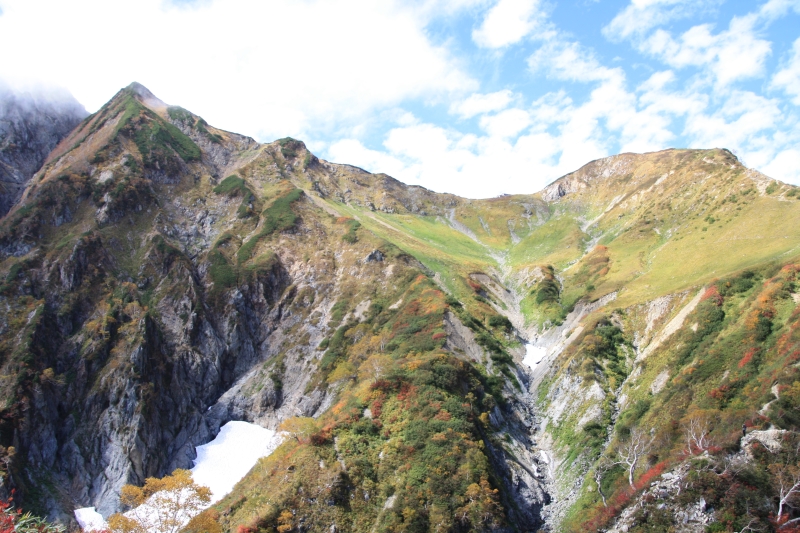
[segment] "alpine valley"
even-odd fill
[[[800,190],[745,167],[728,149],[670,150],[645,154],[622,154],[589,163],[534,194],[472,200],[404,184],[388,176],[318,159],[298,140],[286,138],[267,144],[216,128],[184,108],[167,105],[135,82],[89,117],[75,110],[18,113],[0,143],[3,175],[13,176],[14,190],[1,199],[0,242],[0,433],[3,496],[39,516],[77,529],[73,510],[93,506],[105,517],[120,510],[120,489],[191,467],[197,447],[211,441],[228,421],[244,421],[284,432],[283,443],[257,463],[229,494],[205,512],[204,530],[189,524],[184,531],[289,532],[624,532],[800,531]]]

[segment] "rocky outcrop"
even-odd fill
[[[673,503],[684,487],[686,478],[691,468],[690,464],[684,463],[672,472],[664,473],[645,490],[636,500],[641,501],[656,501],[665,502],[658,506],[673,518],[678,531],[689,533],[701,533],[705,531],[708,525],[715,521],[714,510],[710,508],[702,498],[698,502],[687,505],[680,505]],[[642,512],[640,505],[629,505],[621,514],[612,526],[606,531],[610,533],[625,533],[631,530]]]
[[[46,294],[46,287],[32,287],[44,297],[42,316],[29,350],[40,354],[39,365],[50,368],[54,376],[40,381],[29,393],[31,409],[21,405],[22,417],[15,429],[17,448],[26,456],[28,466],[23,473],[27,486],[42,486],[45,471],[54,490],[41,499],[54,517],[74,507],[93,505],[104,515],[116,511],[118,491],[124,483],[142,483],[146,477],[160,476],[177,468],[190,468],[195,446],[211,440],[225,421],[244,418],[233,412],[210,416],[207,409],[255,365],[271,357],[276,351],[270,340],[273,331],[285,325],[287,314],[281,297],[292,279],[279,261],[213,305],[206,287],[194,281],[203,278],[191,263],[176,261],[155,291],[181,291],[182,297],[162,298],[152,314],[134,307],[123,315],[85,316],[86,300],[71,308],[68,295],[99,281],[107,251],[97,241],[91,246],[77,247],[60,268],[61,276],[52,278],[58,289]],[[112,325],[94,337],[72,334],[74,323],[91,319]]]

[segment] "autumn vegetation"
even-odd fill
[[[662,394],[634,396],[618,416],[613,432],[606,434],[604,426],[588,424],[577,432],[554,428],[564,444],[580,456],[579,448],[590,442],[593,466],[584,485],[584,492],[565,523],[566,531],[598,531],[606,527],[644,490],[663,473],[687,462],[692,466],[680,481],[679,505],[692,505],[702,499],[717,519],[706,531],[796,531],[800,515],[800,424],[796,414],[800,408],[800,370],[800,314],[791,297],[797,289],[798,266],[791,265],[780,269],[747,272],[714,282],[706,289],[696,310],[687,319],[689,326],[676,335],[665,352],[671,377]],[[584,336],[571,357],[586,378],[613,387],[624,374],[628,340],[620,330],[610,336],[610,322],[624,324],[624,315],[598,322],[593,331]],[[633,531],[679,531],[679,525],[656,497],[650,499],[635,513]],[[770,450],[757,439],[741,450],[742,424],[751,432],[774,428],[781,445]],[[611,445],[607,449],[602,443],[607,439]]]
[[[412,274],[401,293],[374,299],[365,322],[344,324],[336,330],[319,365],[327,381],[341,390],[333,407],[318,419],[303,417],[286,419],[279,429],[290,437],[276,452],[261,461],[227,498],[217,506],[224,529],[244,531],[329,531],[331,524],[346,531],[457,531],[490,530],[508,523],[499,489],[486,450],[489,434],[487,413],[503,401],[497,377],[491,378],[463,359],[441,351],[441,343],[434,339],[447,306],[444,295],[427,277]],[[386,302],[403,300],[398,312],[389,312]]]

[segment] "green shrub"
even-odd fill
[[[201,151],[194,142],[177,128],[137,102],[126,106],[126,112],[120,124],[120,131],[126,132],[133,140],[142,156],[146,168],[158,168],[165,171],[178,170],[172,162],[174,152],[185,162],[195,161],[201,158]]]
[[[169,106],[167,110],[169,118],[176,121],[184,122],[193,121],[194,119],[193,115],[185,109],[179,106]]]
[[[195,125],[195,129],[199,132],[203,134],[211,141],[216,144],[220,144],[223,140],[221,136],[217,134],[213,134],[209,132],[207,128],[208,124],[203,118],[199,118]]]
[[[346,233],[343,235],[342,240],[349,243],[353,244],[357,241],[357,237],[356,232],[362,225],[357,221],[352,219],[348,219],[346,223],[348,228]]]
[[[252,214],[252,205],[257,199],[244,180],[238,176],[230,175],[217,185],[213,190],[215,193],[228,195],[230,197],[241,195],[242,200],[237,210],[237,214],[238,218],[246,218]]]
[[[558,302],[560,293],[558,283],[552,279],[544,279],[539,283],[537,288],[535,291],[537,304],[542,304],[548,302]]]
[[[271,234],[276,231],[282,231],[290,228],[295,224],[297,217],[291,209],[291,204],[301,197],[302,191],[299,189],[294,189],[287,194],[278,198],[267,208],[263,212],[263,222],[260,231],[241,246],[237,253],[237,261],[240,265],[250,259],[254,250],[260,239]]]
[[[229,175],[212,190],[216,193],[221,194],[226,194],[230,196],[235,196],[241,194],[245,194],[250,192],[250,190],[247,186],[245,180],[235,175]]]
[[[229,288],[236,285],[238,276],[234,268],[219,250],[214,249],[210,252],[208,257],[210,265],[209,270],[209,274],[217,289]]]
[[[263,236],[268,235],[276,231],[283,231],[292,228],[298,218],[291,209],[292,203],[298,200],[303,194],[300,189],[292,189],[289,193],[276,199],[272,204],[263,211],[264,221],[260,234]]]
[[[277,141],[280,147],[283,157],[287,159],[293,158],[297,157],[299,151],[303,150],[305,146],[302,142],[297,140],[290,137],[280,139]]]
[[[500,315],[494,315],[489,318],[489,326],[496,328],[500,328],[507,332],[511,332],[513,330],[513,326],[507,317]]]

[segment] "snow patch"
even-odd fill
[[[267,456],[282,442],[282,436],[273,431],[251,423],[240,421],[231,421],[222,426],[219,433],[214,440],[196,448],[197,457],[191,470],[193,479],[198,485],[210,487],[212,493],[211,504],[216,502],[232,491],[234,485],[244,477],[260,458]],[[76,520],[85,531],[102,530],[108,528],[104,519],[93,507],[74,510]],[[136,510],[131,510],[124,514],[128,515]],[[141,507],[147,507],[147,502]],[[191,518],[186,516],[186,521]],[[148,514],[146,509],[144,514]]]
[[[207,444],[197,447],[197,457],[191,470],[195,482],[200,485],[208,486],[212,492],[212,502],[216,502],[230,492],[236,483],[244,477],[260,458],[269,455],[280,443],[280,438],[276,438],[276,432],[251,423],[240,421],[231,421],[224,425],[215,439]]]
[[[525,344],[526,351],[526,355],[523,359],[523,363],[533,369],[543,360],[547,353],[547,349],[543,347],[536,346],[532,344]]]
[[[86,532],[93,531],[100,531],[107,528],[104,518],[97,512],[95,507],[89,507],[85,508],[77,509],[74,512],[76,520],[81,528]]]

